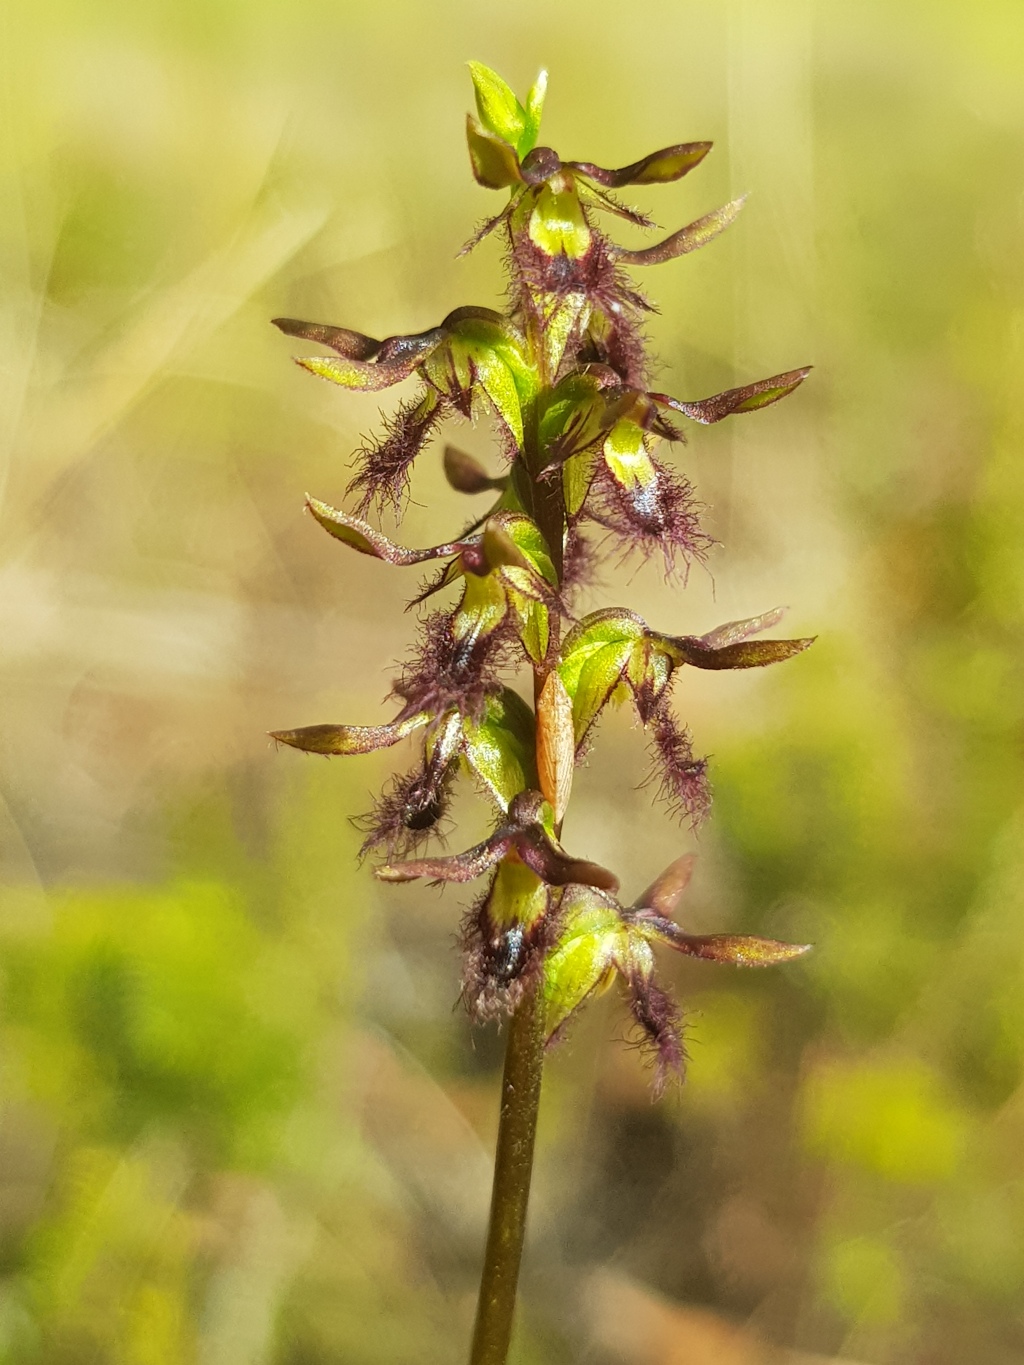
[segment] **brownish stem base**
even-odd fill
[[[470,1360],[470,1365],[505,1365],[510,1345],[531,1180],[544,1057],[544,1012],[541,992],[537,988],[523,998],[510,1024],[504,1069],[492,1199],[484,1265]]]

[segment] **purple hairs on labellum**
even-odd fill
[[[370,812],[356,822],[365,835],[359,854],[360,858],[377,849],[386,848],[389,857],[404,856],[436,833],[450,806],[452,784],[456,775],[457,765],[453,759],[436,753],[410,773],[395,776],[386,791],[378,798]]]
[[[452,616],[438,611],[424,621],[419,645],[392,688],[393,694],[404,702],[400,719],[426,711],[438,717],[453,706],[472,717],[480,717],[486,698],[499,692],[502,685],[498,672],[515,648],[510,632],[500,627],[487,634],[470,635],[457,640],[452,631]]]

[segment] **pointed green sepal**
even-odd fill
[[[659,264],[696,250],[710,242],[734,221],[746,201],[743,196],[706,215],[681,229],[660,242],[647,248],[633,251],[617,250],[614,257],[621,264],[629,266],[642,266]]]
[[[523,181],[519,159],[513,146],[485,130],[472,115],[467,115],[467,141],[473,174],[478,183],[485,188],[498,189],[507,188]]]
[[[309,753],[331,756],[364,754],[392,746],[417,729],[427,724],[431,717],[425,713],[418,714],[396,723],[377,726],[360,726],[324,724],[269,733],[272,739]]]
[[[641,618],[624,609],[607,609],[587,616],[567,635],[562,647],[558,671],[572,704],[575,741],[579,748],[599,714],[613,697],[636,653],[644,650],[646,627]]]
[[[545,1027],[550,1040],[586,1002],[610,984],[616,972],[618,963],[626,957],[628,944],[627,931],[617,904],[592,893],[584,894],[574,889],[573,898],[579,907],[571,910],[555,945],[544,960],[542,988],[545,1005]],[[568,896],[563,897],[563,910]]]
[[[812,367],[808,366],[723,392],[703,400],[685,402],[657,394],[651,395],[655,400],[703,424],[714,424],[730,415],[757,410],[776,402],[792,393],[808,375]]]
[[[412,549],[398,545],[381,532],[364,521],[307,495],[307,508],[318,523],[334,537],[361,553],[398,566],[410,566],[459,554],[467,545],[478,542],[479,536],[423,549]]]
[[[517,149],[527,127],[528,115],[510,87],[496,72],[479,62],[471,60],[467,63],[472,78],[478,115],[484,129]]]
[[[517,147],[520,158],[525,157],[534,147],[538,140],[541,120],[548,82],[548,72],[542,69],[528,94],[525,111],[525,126]]]

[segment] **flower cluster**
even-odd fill
[[[543,992],[548,1036],[557,1039],[583,1004],[619,976],[635,1023],[656,1057],[658,1088],[683,1062],[678,1008],[655,980],[653,946],[747,967],[785,961],[805,948],[748,936],[684,934],[671,917],[691,871],[689,858],[675,863],[629,908],[619,903],[614,873],[563,848],[560,833],[574,775],[604,709],[628,700],[649,737],[662,792],[681,816],[696,826],[710,804],[705,766],[671,707],[671,684],[678,668],[726,669],[764,666],[794,656],[812,641],[755,639],[780,619],[778,610],[698,636],[663,634],[624,607],[573,617],[571,592],[591,574],[596,557],[585,530],[598,527],[629,553],[661,551],[667,573],[685,572],[710,546],[692,486],[663,450],[685,439],[677,419],[704,424],[764,407],[794,391],[808,372],[799,368],[696,401],[650,391],[642,319],[649,306],[626,271],[667,261],[703,246],[733,221],[743,201],[733,201],[643,250],[624,250],[598,226],[603,213],[653,226],[614,193],[633,185],[674,182],[698,165],[711,148],[705,141],[671,146],[616,170],[563,158],[537,142],[546,81],[542,75],[523,105],[495,72],[471,62],[477,110],[466,126],[472,172],[480,185],[509,195],[469,245],[494,231],[504,236],[509,308],[457,307],[434,329],[379,340],[335,325],[276,318],[282,332],[326,347],[330,354],[299,358],[302,368],[347,389],[377,391],[411,380],[419,389],[387,419],[382,438],[357,452],[350,512],[309,497],[308,510],[321,527],[352,550],[398,567],[436,566],[414,601],[449,595],[450,606],[426,614],[419,645],[392,688],[396,714],[377,726],[317,725],[274,733],[277,740],[310,753],[357,755],[415,739],[419,756],[409,773],[395,778],[364,822],[364,852],[383,850],[387,860],[375,873],[386,881],[488,882],[464,922],[463,998],[477,1018],[507,1014],[529,989]],[[447,445],[443,469],[454,490],[493,499],[488,512],[455,538],[425,549],[407,549],[365,519],[369,511],[402,513],[413,462],[447,418],[490,419],[506,472],[493,478],[471,456]],[[495,829],[483,842],[457,855],[413,856],[441,828],[458,774],[468,775],[494,808]],[[523,666],[534,674],[533,708],[508,683]]]

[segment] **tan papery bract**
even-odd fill
[[[556,826],[560,826],[565,816],[571,791],[575,764],[575,747],[572,702],[557,670],[552,670],[545,681],[537,704],[537,767],[541,791],[554,811]]]

